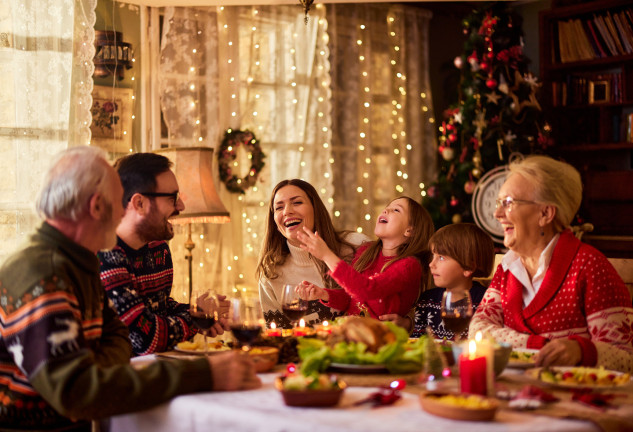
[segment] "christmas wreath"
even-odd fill
[[[258,176],[265,164],[263,161],[265,156],[258,141],[251,131],[245,130],[246,131],[228,129],[225,133],[218,152],[219,172],[220,179],[225,185],[230,192],[244,194],[246,190],[255,185]],[[251,166],[247,174],[244,178],[240,178],[232,173],[231,165],[237,156],[237,148],[241,145],[250,153]]]

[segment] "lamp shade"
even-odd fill
[[[164,155],[174,163],[173,170],[179,185],[180,195],[185,205],[185,210],[178,215],[171,218],[172,223],[176,224],[199,223],[225,223],[230,221],[229,213],[222,203],[216,190],[213,179],[213,149],[205,147],[180,147],[156,150],[155,153]]]

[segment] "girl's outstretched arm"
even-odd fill
[[[304,250],[308,251],[314,257],[323,261],[332,272],[341,260],[335,253],[331,251],[323,239],[318,234],[318,232],[313,233],[309,228],[303,227],[303,232],[299,232],[297,235],[298,240],[302,242],[301,247]]]

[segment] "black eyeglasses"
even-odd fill
[[[180,198],[180,192],[178,191],[176,192],[171,193],[155,192],[138,192],[142,195],[149,197],[166,197],[171,198],[172,202],[173,200],[173,205],[175,206]]]
[[[507,197],[505,198],[495,199],[496,206],[494,207],[497,208],[501,207],[506,211],[511,211],[515,203],[516,204],[538,204],[534,201],[524,200],[519,199],[515,199],[511,197]]]

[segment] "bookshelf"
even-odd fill
[[[540,73],[542,81],[541,100],[556,143],[553,153],[576,167],[581,173],[585,187],[581,217],[595,225],[595,231],[582,239],[592,243],[610,257],[633,257],[633,3],[629,0],[599,0],[555,8],[540,12]]]

